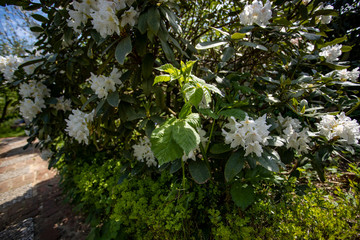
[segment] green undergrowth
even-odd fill
[[[14,121],[18,118],[12,118],[0,123],[0,138],[14,137],[25,136],[25,132],[24,131],[25,127],[14,127]]]
[[[350,170],[355,176],[354,180],[348,179],[348,185],[344,188],[336,187],[330,190],[325,190],[311,182],[301,185],[296,178],[291,178],[280,185],[259,183],[256,189],[257,201],[247,209],[242,210],[234,205],[229,194],[224,191],[223,186],[218,186],[213,181],[203,185],[199,185],[188,181],[184,190],[181,182],[177,182],[175,177],[166,171],[156,175],[138,177],[134,171],[130,177],[124,173],[124,167],[115,159],[106,160],[98,158],[94,160],[97,164],[82,163],[81,167],[77,164],[64,164],[60,161],[56,164],[63,178],[62,185],[70,200],[75,204],[77,209],[87,214],[87,221],[93,227],[87,239],[359,239],[360,227],[359,179],[360,175],[359,168],[353,166]]]

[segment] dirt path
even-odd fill
[[[72,212],[70,206],[64,204],[58,184],[59,177],[56,174],[56,170],[48,170],[48,163],[40,158],[37,151],[32,146],[25,150],[23,148],[26,144],[26,138],[22,137],[18,138],[10,138],[0,139],[0,240],[11,239],[17,240],[34,239],[42,239],[46,240],[59,239],[84,239],[88,230],[86,225],[82,223],[83,219]]]

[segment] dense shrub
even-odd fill
[[[271,173],[267,171],[268,181],[263,180],[256,183],[256,202],[245,211],[235,206],[229,196],[224,196],[222,186],[208,183],[203,186],[195,184],[187,184],[187,189],[182,189],[182,184],[165,170],[159,175],[145,177],[136,175],[126,179],[122,173],[123,166],[113,159],[102,161],[98,158],[103,164],[84,165],[81,170],[75,167],[72,171],[61,168],[66,179],[62,182],[71,186],[64,186],[73,202],[80,209],[88,214],[88,220],[94,228],[88,238],[93,239],[117,239],[121,238],[144,239],[297,239],[358,239],[360,229],[360,215],[359,182],[350,180],[349,189],[334,187],[325,191],[320,185],[311,182],[300,185],[292,176],[286,184],[277,183]],[[351,171],[357,174],[355,179],[359,180],[360,174],[360,168],[353,167]],[[309,171],[302,169],[303,178]]]
[[[30,29],[39,34],[35,49],[25,59],[12,57],[1,58],[0,70],[7,85],[19,88],[21,115],[28,120],[29,144],[37,138],[44,157],[50,159],[50,166],[59,169],[64,187],[69,197],[84,210],[89,212],[94,227],[101,226],[101,230],[94,230],[89,237],[108,239],[123,236],[138,238],[220,238],[251,237],[260,231],[267,237],[267,230],[255,228],[256,218],[252,211],[270,211],[271,206],[276,208],[274,220],[287,223],[288,227],[279,228],[271,224],[270,217],[258,221],[269,224],[269,232],[279,236],[313,234],[313,238],[326,237],[324,230],[337,237],[340,229],[347,229],[348,225],[335,221],[334,226],[323,225],[321,220],[316,230],[309,229],[308,222],[296,206],[305,201],[304,207],[311,206],[322,192],[314,192],[307,197],[289,198],[292,191],[292,177],[301,177],[301,169],[305,166],[315,172],[321,181],[325,181],[325,168],[359,151],[360,127],[356,119],[359,113],[358,78],[360,73],[355,61],[347,62],[347,55],[352,49],[345,36],[329,40],[330,22],[339,14],[332,7],[319,0],[309,1],[236,1],[91,0],[87,1],[45,1],[35,2],[21,1],[15,3],[28,10],[41,9],[44,14],[33,14],[39,25]],[[332,201],[315,206],[309,213],[311,218],[326,217],[316,206],[332,208]],[[284,195],[282,202],[290,201],[289,209],[277,203],[280,189]],[[281,215],[299,217],[292,222]]]

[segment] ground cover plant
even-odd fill
[[[151,239],[181,238],[185,239],[284,238],[291,236],[302,238],[356,238],[359,227],[359,211],[358,186],[355,179],[345,195],[339,188],[335,196],[328,197],[329,193],[321,189],[315,190],[311,177],[316,173],[316,180],[326,181],[326,168],[346,161],[352,163],[354,176],[358,170],[356,155],[359,151],[360,127],[357,120],[360,105],[357,60],[346,61],[354,45],[347,44],[347,35],[331,39],[331,22],[339,13],[324,1],[195,1],[86,0],[80,1],[18,1],[14,3],[28,10],[41,9],[42,14],[32,14],[39,24],[30,28],[38,35],[36,48],[23,57],[6,56],[0,59],[3,84],[19,89],[21,114],[28,123],[29,144],[37,138],[43,157],[49,159],[49,166],[59,169],[64,190],[71,201],[88,214],[93,229],[89,239],[116,239],[120,238]],[[342,211],[335,210],[336,203]]]

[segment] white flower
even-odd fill
[[[342,54],[341,47],[342,49],[342,45],[341,44],[337,44],[333,46],[329,46],[322,48],[322,50],[319,55],[325,57],[326,61],[331,62],[337,61],[339,56]]]
[[[240,15],[240,20],[241,24],[246,25],[251,25],[255,23],[260,26],[265,26],[269,24],[269,20],[272,17],[271,4],[268,0],[265,5],[260,1],[254,0],[251,5],[246,5],[243,11]]]
[[[268,145],[269,134],[270,132],[268,130],[271,126],[266,124],[266,114],[261,117],[255,120],[251,119],[247,115],[244,121],[239,122],[238,123],[234,117],[229,118],[229,123],[224,126],[231,131],[228,132],[222,129],[222,133],[225,138],[225,143],[230,144],[231,148],[235,148],[241,146],[246,150],[245,155],[246,156],[254,152],[259,158],[263,151],[262,146]]]
[[[80,29],[77,28],[81,26],[81,24],[86,24],[87,21],[90,14],[91,7],[97,9],[97,5],[95,0],[86,0],[81,3],[74,1],[72,4],[74,10],[69,9],[68,12],[70,16],[70,19],[68,19],[68,26],[73,28],[75,32],[81,33]]]
[[[35,63],[28,65],[24,67],[23,68],[25,72],[29,75],[33,74],[35,69],[42,64],[40,63],[42,62],[39,62]],[[35,55],[33,55],[27,56],[27,57],[23,59],[24,63],[31,61],[37,60],[41,58],[41,56],[39,52]]]
[[[360,73],[359,68],[359,67],[356,68],[351,71],[346,70],[348,69],[343,69],[336,72],[336,76],[341,79],[349,80],[353,82],[356,82],[358,78]]]
[[[296,46],[299,46],[299,41],[300,41],[303,39],[300,37],[296,38],[294,38],[290,40],[290,44],[291,43]]]
[[[306,48],[308,52],[313,52],[315,48],[315,46],[311,43],[307,43],[306,46],[307,44]]]
[[[29,83],[24,83],[20,84],[19,93],[23,98],[29,98],[27,97],[38,98],[42,98],[49,97],[50,95],[50,91],[43,83],[34,81],[30,81]]]
[[[337,137],[341,138],[341,141],[350,144],[358,144],[358,140],[360,139],[360,126],[357,121],[350,118],[346,116],[344,112],[343,112],[335,116],[333,115],[327,115],[323,116],[320,122],[316,124],[319,130],[321,135],[325,136],[328,140],[332,140],[333,138]]]
[[[100,34],[100,35],[104,38],[110,35],[114,34],[114,32],[120,35],[119,20],[116,15],[115,9],[116,10],[114,3],[106,0],[99,0],[98,4],[99,8],[99,10],[95,10],[90,13],[90,16],[93,18],[91,22],[92,22],[94,29],[96,29]]]
[[[135,1],[136,0],[125,0],[127,5],[130,7]],[[119,1],[124,1],[122,0],[121,0]]]
[[[40,98],[36,98],[35,101],[32,100],[28,98],[26,98],[21,101],[20,102],[20,113],[24,118],[30,121],[31,121],[35,118],[38,113],[42,112],[42,109],[45,108],[44,100]]]
[[[127,1],[125,0],[117,0],[113,1],[115,2],[115,7],[116,11],[119,11],[126,8]],[[128,5],[129,7],[132,3],[129,5]]]
[[[62,97],[57,98],[57,103],[55,104],[50,105],[55,108],[57,111],[61,111],[60,110],[65,112],[66,111],[71,111],[71,100],[69,99],[64,99],[64,96],[60,96]]]
[[[91,82],[91,87],[95,92],[98,96],[100,98],[106,98],[109,92],[112,91],[112,92],[116,91],[116,85],[122,86],[122,82],[121,82],[120,78],[122,74],[118,69],[114,68],[109,77],[106,77],[102,75],[98,76],[97,76],[92,73],[91,72],[91,76],[87,81]]]
[[[324,15],[319,18],[322,24],[329,24],[331,22],[332,18],[332,16],[330,15]],[[330,5],[328,5],[322,8],[322,9],[326,10],[330,10],[334,9],[334,7]]]
[[[292,148],[298,151],[298,153],[307,153],[309,148],[310,139],[309,136],[309,132],[308,128],[305,128],[301,131],[300,132],[301,126],[300,120],[289,117],[284,118],[280,115],[279,117],[278,115],[278,120],[282,128],[283,132],[284,133],[280,136],[285,140],[287,144],[287,148]]]
[[[67,122],[67,127],[65,130],[68,134],[71,137],[75,138],[79,143],[83,143],[88,144],[88,140],[89,134],[88,124],[93,121],[94,113],[94,111],[88,114],[85,113],[79,110],[72,110],[72,114],[70,114],[69,119],[64,120]]]
[[[133,27],[135,25],[139,14],[138,11],[134,10],[132,6],[128,11],[125,11],[123,15],[121,17],[121,27],[123,27],[128,24],[129,24],[130,27]]]
[[[41,151],[41,157],[43,160],[47,160],[51,158],[54,153],[50,150],[49,149],[45,149]]]
[[[348,79],[353,82],[356,82],[358,78],[360,73],[359,68],[358,66],[357,68],[353,69],[353,70],[348,72]]]
[[[157,161],[156,163],[155,157],[151,149],[151,144],[149,139],[145,136],[144,138],[140,139],[139,143],[132,146],[132,147],[134,150],[134,155],[138,161],[143,162],[145,161],[148,166],[149,167],[153,165],[153,166],[157,166]]]
[[[182,155],[182,160],[185,161],[188,159],[192,159],[192,160],[196,161],[196,155],[201,151],[199,146],[198,146],[191,151],[190,151],[188,155],[187,155],[184,153],[183,157]],[[196,130],[197,130],[200,137],[200,143],[204,149],[206,146],[207,141],[208,143],[208,137],[205,137],[206,133],[206,131],[201,128],[198,127]]]
[[[4,76],[4,78],[10,82],[12,82],[14,73],[17,69],[19,65],[23,63],[23,59],[13,55],[11,55],[4,57],[0,56],[0,72],[2,72]]]

